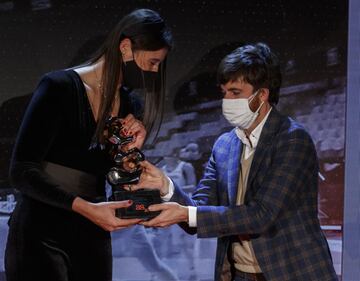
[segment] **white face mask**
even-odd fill
[[[253,95],[248,98],[228,99],[222,99],[222,111],[225,118],[232,126],[237,127],[242,130],[247,129],[250,127],[257,117],[262,106],[264,102],[261,103],[258,109],[254,112],[250,109],[249,105],[255,97],[259,91],[256,91]]]

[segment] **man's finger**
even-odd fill
[[[146,227],[167,227],[173,224],[159,219],[157,220],[153,219],[153,220],[145,222],[139,223]]]
[[[154,218],[148,221],[145,221],[138,224],[140,224],[147,227],[154,227],[159,223],[159,219],[156,218],[158,217]]]
[[[169,214],[161,213],[160,214],[153,218],[153,219],[139,223],[145,226],[152,227],[157,227],[164,223],[169,219],[167,217],[168,215]],[[151,206],[152,206],[156,208],[159,206],[160,207],[162,207],[166,204],[154,204],[149,207],[149,210]]]
[[[160,211],[164,210],[168,208],[166,205],[167,204],[155,204],[153,205],[152,205],[148,207],[149,211]]]
[[[127,144],[123,146],[123,149],[126,151],[130,150],[135,147],[136,147],[136,143],[135,144],[136,141],[136,139],[134,140],[135,142],[132,142]]]
[[[135,184],[137,185],[132,185],[131,188],[131,190],[135,191],[141,189],[142,189],[145,187],[140,184]]]
[[[125,184],[127,185],[123,185],[123,188],[128,191],[135,191],[143,188],[142,185],[138,184],[134,185],[136,184]]]
[[[152,168],[152,164],[146,160],[142,161],[139,163],[141,167],[145,168],[146,169],[151,169]]]

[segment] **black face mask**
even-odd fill
[[[135,60],[131,60],[133,61],[123,62],[123,70],[122,68],[123,74],[123,86],[129,88],[133,90],[138,89],[145,89],[149,91],[153,91],[155,86],[155,82],[158,76],[158,72],[146,71],[142,70],[136,63]]]

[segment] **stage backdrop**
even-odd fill
[[[84,61],[99,45],[106,34],[122,16],[136,8],[151,8],[156,10],[165,18],[172,30],[175,38],[175,49],[169,54],[168,69],[168,93],[166,103],[166,113],[160,134],[153,142],[146,145],[145,152],[148,157],[170,175],[177,174],[186,192],[191,193],[200,177],[214,142],[221,133],[231,129],[221,115],[220,96],[215,80],[215,74],[218,63],[228,53],[240,45],[250,42],[265,42],[278,53],[281,59],[284,81],[278,108],[301,123],[312,136],[317,149],[320,164],[319,217],[330,244],[336,271],[341,275],[341,251],[343,216],[344,146],[347,32],[348,6],[345,0],[309,1],[289,1],[285,0],[263,1],[187,1],[181,0],[127,1],[110,0],[106,1],[14,0],[0,0],[0,165],[1,208],[0,225],[0,280],[4,280],[3,258],[7,232],[7,219],[16,202],[16,192],[10,187],[7,175],[12,148],[22,116],[33,90],[43,73],[76,65]],[[148,229],[137,227],[113,233],[114,280],[212,280],[216,240],[212,239],[197,239],[184,233],[177,225],[166,229]]]

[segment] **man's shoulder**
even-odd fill
[[[285,118],[286,120],[283,124],[282,128],[283,133],[285,133],[295,137],[298,136],[308,136],[309,134],[307,130],[305,129],[303,125],[294,119],[290,117],[286,116]]]
[[[278,138],[278,140],[291,141],[296,141],[296,140],[304,142],[308,142],[312,143],[313,141],[311,136],[307,130],[303,127],[304,126],[292,118],[288,116],[282,116],[281,118],[282,120],[281,125],[277,134]]]
[[[214,144],[214,147],[221,146],[229,144],[233,141],[234,138],[237,138],[237,136],[235,132],[235,129],[231,129],[233,130],[225,132],[219,136],[216,140]]]
[[[224,133],[219,136],[215,142],[212,150],[213,154],[218,156],[219,157],[225,157],[228,155],[230,148],[234,143],[235,142],[240,142],[235,132],[235,129],[232,130]]]

